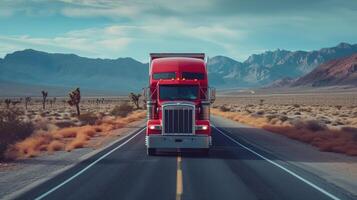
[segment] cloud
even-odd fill
[[[66,16],[71,17],[104,17],[117,18],[122,17],[133,18],[136,16],[140,15],[144,10],[140,7],[139,7],[132,5],[120,5],[122,6],[114,7],[66,7],[61,10],[61,13]]]
[[[33,29],[28,29],[12,33],[12,28],[19,30],[20,24],[16,24],[4,31],[0,31],[0,42],[6,43],[10,51],[16,46],[23,48],[34,48],[52,51],[77,53],[81,55],[93,57],[116,57],[122,55],[133,56],[142,60],[151,51],[203,51],[213,54],[222,54],[243,60],[250,54],[259,52],[264,49],[286,48],[290,49],[309,48],[318,48],[338,42],[352,40],[357,32],[357,28],[353,25],[357,23],[357,1],[321,0],[303,0],[299,1],[291,0],[267,0],[199,0],[182,2],[175,0],[60,0],[3,0],[0,9],[0,19],[28,18],[29,26]],[[53,22],[50,36],[43,32],[41,23],[45,26]],[[32,23],[37,25],[38,31],[33,28]]]
[[[35,48],[35,49],[53,52],[72,52],[91,57],[110,57],[115,55],[119,55],[121,51],[125,50],[130,43],[132,38],[126,37],[116,37],[112,34],[108,34],[105,30],[97,29],[87,29],[89,30],[75,31],[66,33],[62,36],[58,36],[50,38],[42,37],[34,37],[26,35],[16,36],[0,36],[0,42],[5,45],[0,49],[0,53],[3,55],[12,51],[12,50],[16,50],[28,48]]]
[[[196,26],[195,23],[189,23],[173,18],[168,18],[160,21],[160,26],[157,26],[152,22],[146,24],[130,25],[112,25],[99,28],[92,28],[68,31],[62,35],[58,35],[54,37],[36,37],[28,35],[22,35],[0,36],[0,42],[5,44],[14,45],[8,50],[15,50],[14,46],[19,49],[28,48],[33,48],[46,51],[67,52],[71,52],[90,57],[107,57],[114,58],[119,55],[128,54],[129,50],[134,51],[145,51],[145,54],[155,49],[160,49],[161,45],[169,48],[169,52],[178,49],[185,49],[185,45],[190,46],[196,50],[204,50],[206,45],[216,46],[227,51],[234,48],[231,44],[237,42],[245,37],[245,32],[220,25],[206,25]],[[182,42],[178,46],[177,42],[181,40]],[[139,46],[138,50],[132,49]],[[145,58],[138,58],[143,60]]]

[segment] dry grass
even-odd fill
[[[48,144],[47,149],[50,153],[51,152],[63,150],[65,147],[65,146],[64,142],[63,142],[59,140],[53,140]]]
[[[55,102],[53,97],[49,97],[52,103],[48,102],[45,110],[42,109],[42,98],[33,97],[27,108],[26,110],[24,99],[18,98],[11,99],[20,102],[7,108],[5,103],[2,103],[2,99],[0,99],[0,160],[5,159],[4,152],[12,145],[16,142],[23,140],[32,134],[37,140],[32,142],[28,140],[28,144],[24,144],[24,146],[39,146],[35,143],[46,141],[42,135],[42,134],[49,135],[55,139],[62,138],[76,138],[78,128],[87,125],[94,125],[102,119],[111,116],[110,112],[117,106],[129,101],[130,99],[121,97],[105,98],[83,98],[80,107],[83,114],[77,118],[76,111],[66,103],[66,99],[59,97],[57,97]],[[114,121],[112,125],[105,124],[99,127],[95,127],[95,131],[103,134],[115,128],[125,126],[125,124],[119,124]],[[62,147],[57,141],[50,145],[49,149],[55,150],[58,149],[67,149],[69,150],[83,145],[73,143],[67,147],[68,142],[64,142],[60,142],[67,144]],[[38,148],[23,148],[24,154],[31,156],[39,152]],[[87,137],[84,136],[78,136],[77,141]],[[125,114],[130,114],[126,110]],[[85,142],[83,146],[87,145]]]
[[[100,120],[96,121],[95,125],[88,125],[72,127],[60,128],[53,129],[49,130],[39,130],[33,134],[29,137],[13,145],[8,149],[6,153],[6,157],[10,159],[14,159],[26,157],[33,157],[38,155],[42,152],[51,152],[63,150],[70,151],[74,149],[81,148],[88,146],[91,139],[97,136],[104,136],[109,134],[111,130],[126,127],[129,123],[145,118],[145,111],[136,111],[125,117],[120,117],[108,116],[104,117]]]
[[[318,120],[295,118],[288,117],[285,115],[274,114],[276,115],[258,115],[252,112],[248,112],[244,109],[241,111],[228,111],[222,112],[222,109],[212,109],[212,114],[218,115],[236,121],[256,127],[262,128],[271,132],[277,133],[302,142],[310,144],[318,148],[319,150],[346,154],[352,156],[357,156],[357,128],[351,127],[335,127],[329,126],[322,120]],[[235,110],[232,107],[228,110]]]
[[[299,129],[293,126],[276,126],[266,125],[262,127],[266,130],[286,136],[292,139],[298,140],[302,142],[310,144],[320,149],[318,150],[331,152],[342,153],[352,156],[357,156],[357,139],[355,133],[348,132],[341,130],[333,130],[329,129],[314,131],[310,130],[306,128]]]
[[[9,146],[16,142],[24,139],[32,134],[34,130],[34,127],[32,122],[28,120],[25,120],[21,119],[22,113],[22,112],[17,109],[8,109],[4,110],[0,110],[0,160],[4,160],[4,154]]]
[[[132,107],[129,103],[125,102],[123,103],[119,104],[121,105],[116,106],[111,110],[110,114],[114,116],[126,117],[126,116],[134,110],[133,105]]]

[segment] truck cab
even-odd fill
[[[151,53],[151,58],[149,74],[149,87],[144,90],[144,94],[147,104],[147,118],[146,143],[148,155],[154,155],[158,149],[162,150],[169,149],[198,149],[207,154],[212,143],[210,121],[210,105],[214,100],[214,89],[208,87],[208,79],[205,59],[205,55],[200,53],[179,54],[175,53]]]

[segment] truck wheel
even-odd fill
[[[156,149],[152,148],[147,148],[147,154],[148,156],[152,156],[156,154]]]

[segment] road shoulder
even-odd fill
[[[10,164],[10,166],[0,170],[0,196],[4,199],[12,199],[21,194],[26,192],[59,174],[75,166],[79,163],[105,150],[109,147],[117,143],[123,139],[126,138],[139,130],[144,126],[144,120],[140,120],[129,124],[128,127],[111,131],[108,137],[99,137],[93,141],[91,147],[76,149],[70,152],[62,151],[55,152],[51,154],[46,153],[34,158],[22,159]]]
[[[353,195],[357,196],[357,157],[353,157],[335,153],[325,152],[318,151],[315,147],[293,140],[283,136],[266,131],[265,130],[244,125],[234,121],[217,116],[213,116],[212,118],[216,126],[228,131],[234,135],[258,148],[271,153],[280,159],[303,169],[314,174],[328,182],[349,192]]]

